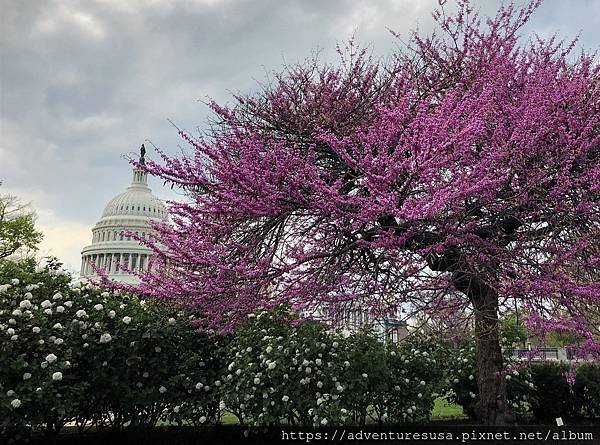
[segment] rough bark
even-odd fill
[[[467,296],[471,303],[474,310],[475,320],[475,355],[479,396],[475,408],[475,412],[478,420],[487,425],[506,425],[514,422],[514,418],[507,404],[506,382],[503,372],[503,362],[500,344],[499,319],[498,317],[499,299],[497,292],[477,273],[466,266],[458,252],[451,252],[431,264],[437,266],[438,270],[442,267],[452,271],[452,282],[457,290]]]
[[[472,301],[475,312],[476,358],[477,380],[479,395],[475,408],[477,419],[486,425],[503,425],[515,422],[507,403],[506,382],[503,373],[503,363],[500,345],[500,340],[498,314],[498,295],[492,290],[488,288],[487,292],[477,295],[472,295]]]

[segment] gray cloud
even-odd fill
[[[129,183],[129,165],[119,156],[134,151],[146,138],[173,154],[180,142],[167,118],[190,130],[206,123],[207,109],[197,100],[208,96],[225,103],[233,91],[252,91],[267,72],[311,55],[319,47],[325,60],[333,60],[335,45],[355,32],[358,42],[370,45],[375,55],[385,55],[397,45],[386,29],[390,27],[405,36],[418,24],[423,31],[431,27],[430,13],[438,2],[434,0],[329,0],[290,1],[270,0],[129,1],[115,0],[73,1],[0,0],[2,34],[0,38],[0,177],[4,182],[3,189],[31,199],[40,212],[40,224],[57,234],[46,247],[63,254],[69,266],[77,268],[79,252],[68,243],[59,241],[70,226],[86,244],[87,228],[94,224],[106,202]],[[600,0],[581,0],[574,2],[546,0],[527,29],[547,36],[557,32],[566,38],[581,34],[581,44],[590,49],[599,47]],[[500,1],[479,1],[485,13],[496,9]],[[152,186],[161,197],[172,196],[155,181]]]

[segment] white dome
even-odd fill
[[[81,277],[86,278],[95,276],[93,265],[104,267],[109,277],[115,281],[128,282],[136,282],[136,277],[125,271],[123,267],[138,271],[142,271],[147,268],[151,250],[141,244],[135,239],[125,234],[127,232],[134,233],[143,238],[147,238],[152,230],[151,221],[163,221],[167,219],[167,211],[161,200],[152,194],[151,190],[147,185],[147,174],[141,170],[133,169],[133,181],[126,191],[114,197],[106,206],[101,217],[92,230],[92,243],[82,249],[82,256]]]
[[[132,187],[126,191],[112,198],[106,206],[102,214],[102,218],[106,218],[114,216],[122,216],[126,215],[147,217],[159,219],[165,219],[167,214],[165,207],[161,200],[152,194],[150,188]]]

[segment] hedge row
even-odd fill
[[[159,421],[182,425],[199,425],[219,423],[224,412],[230,412],[246,425],[292,424],[301,425],[364,424],[370,418],[379,422],[410,422],[428,420],[436,397],[443,396],[463,406],[469,415],[477,396],[472,347],[468,343],[458,348],[428,340],[408,341],[396,346],[384,346],[364,331],[346,338],[315,323],[298,321],[287,309],[254,315],[232,336],[220,337],[197,333],[192,312],[86,286],[70,286],[70,278],[53,262],[43,269],[13,265],[8,270],[5,262],[0,277],[13,277],[0,285],[0,427],[4,434],[25,433],[41,429],[54,434],[71,421],[83,432],[92,427],[103,429],[155,426]],[[579,366],[575,386],[568,385],[562,368],[550,366],[515,369],[506,375],[512,407],[522,415],[532,414],[543,420],[555,417],[600,416],[600,383],[598,366]]]

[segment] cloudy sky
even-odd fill
[[[359,43],[370,45],[374,55],[387,55],[397,44],[388,31],[388,27],[406,37],[417,24],[423,32],[431,28],[430,14],[438,0],[115,0],[79,1],[57,0],[0,0],[0,180],[4,181],[0,193],[13,193],[32,203],[45,236],[41,254],[58,255],[71,269],[78,270],[80,249],[91,241],[91,230],[107,201],[128,186],[131,170],[122,156],[133,152],[147,139],[171,154],[177,152],[179,140],[168,119],[187,130],[206,126],[207,110],[201,101],[208,97],[227,103],[232,91],[252,92],[268,70],[278,70],[284,62],[301,60],[320,48],[325,61],[333,58],[334,45],[354,34]],[[546,0],[527,29],[546,36],[555,33],[568,38],[580,35],[580,44],[589,49],[600,49],[600,0]],[[472,0],[486,11],[493,11],[500,3],[495,0]],[[150,181],[155,193],[164,198],[172,196],[158,181]]]

